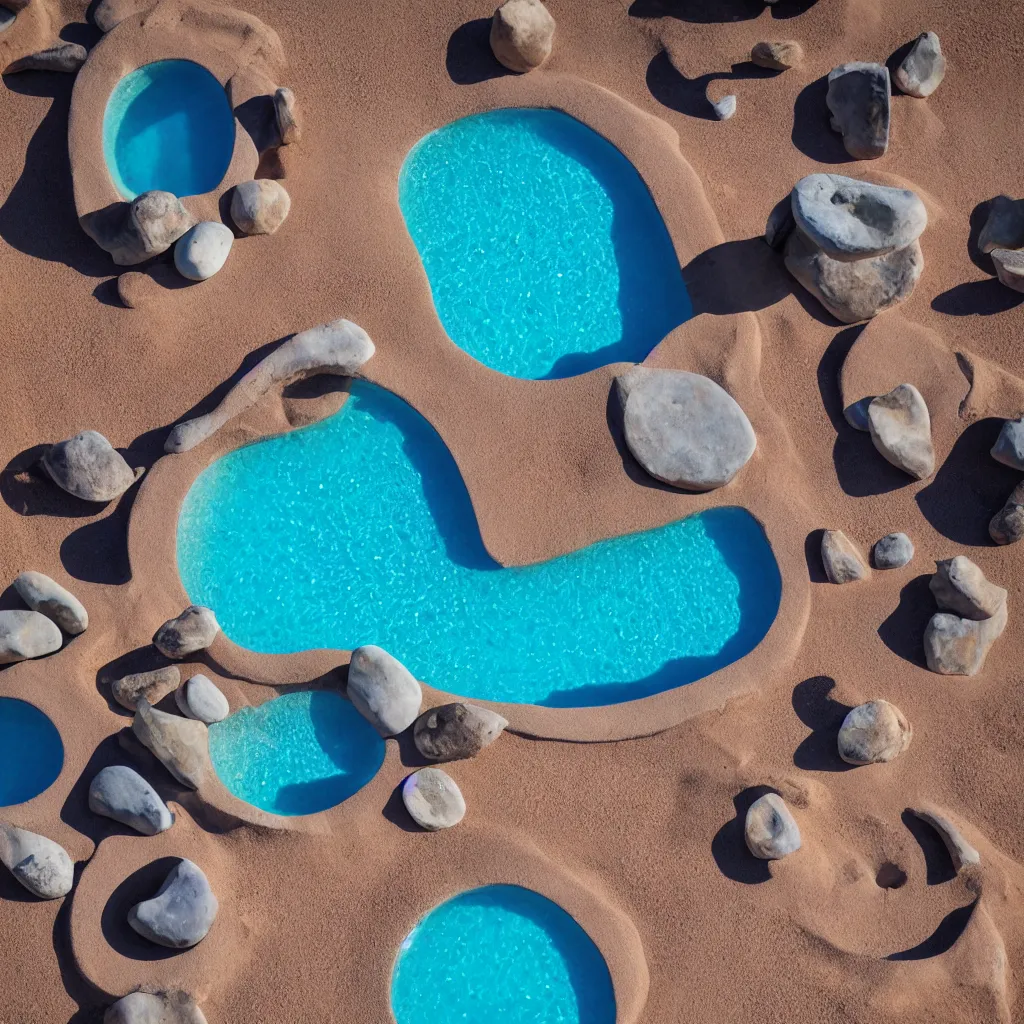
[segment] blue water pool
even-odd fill
[[[410,151],[400,174],[399,199],[406,224],[423,261],[438,314],[450,338],[477,360],[503,373],[523,378],[566,377],[615,361],[640,362],[668,332],[693,315],[670,236],[646,185],[621,152],[587,126],[558,110],[518,108],[493,111],[461,119],[426,136]]]
[[[219,459],[200,475],[184,500],[176,537],[180,575],[192,601],[214,608],[223,629],[233,641],[262,653],[379,644],[404,662],[419,679],[464,697],[563,706],[586,706],[622,702],[686,684],[746,655],[762,638],[776,616],[781,594],[780,574],[762,528],[745,510],[731,508],[715,510],[646,532],[602,542],[563,557],[524,568],[502,568],[487,555],[462,477],[445,445],[427,421],[399,398],[371,384],[356,381],[342,411],[317,425],[241,448]]]
[[[616,1017],[615,997],[608,968],[598,948],[575,920],[552,901],[531,890],[511,885],[493,885],[465,892],[438,906],[419,922],[403,943],[394,968],[391,993],[392,1010],[398,1024],[614,1024]]]
[[[341,803],[369,782],[382,765],[386,748],[382,738],[352,704],[335,691],[320,690],[289,693],[256,706],[241,709],[209,729],[210,756],[217,775],[234,796],[261,809],[282,815],[312,814]]]
[[[28,702],[8,697],[0,697],[0,807],[24,802],[42,793],[56,780],[63,766],[64,750],[60,734],[51,720],[40,710]]]
[[[111,93],[104,115],[103,138],[105,160],[118,191],[127,201],[148,190],[164,190],[180,196],[203,194],[216,188],[225,175],[231,160],[235,141],[235,121],[225,89],[209,71],[197,63],[185,60],[164,60],[142,66],[123,77]]]

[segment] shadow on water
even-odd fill
[[[804,770],[838,772],[850,770],[854,766],[842,760],[838,753],[837,743],[839,730],[846,716],[852,708],[835,700],[830,695],[835,686],[834,680],[826,676],[815,676],[801,682],[793,689],[792,706],[802,723],[812,729],[812,733],[803,740],[794,753],[793,760],[796,767]]]
[[[735,816],[720,828],[712,840],[711,851],[719,870],[729,879],[744,884],[758,884],[770,880],[771,876],[767,862],[753,856],[746,845],[745,834],[746,815],[753,803],[766,793],[778,793],[768,785],[746,788],[733,798]]]

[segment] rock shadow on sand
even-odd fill
[[[495,57],[490,45],[491,18],[478,18],[465,23],[457,28],[449,38],[446,54],[446,69],[453,83],[460,85],[470,85],[511,74]]]
[[[878,636],[891,651],[903,660],[922,668],[926,667],[923,640],[925,628],[937,608],[929,586],[933,574],[925,573],[914,578],[901,589],[899,605],[878,627]]]
[[[793,124],[791,141],[798,150],[815,161],[826,164],[844,164],[854,162],[854,158],[846,151],[840,134],[832,130],[826,99],[828,88],[828,78],[826,74],[806,86],[798,95],[794,105]]]
[[[840,772],[850,770],[854,766],[842,760],[838,753],[838,732],[851,707],[835,700],[830,695],[835,686],[835,681],[827,676],[817,676],[804,680],[795,687],[792,696],[792,706],[799,719],[813,731],[802,741],[794,753],[793,760],[795,766],[803,770],[815,771]]]
[[[706,24],[736,22],[757,19],[767,10],[773,19],[780,20],[799,16],[812,8],[818,0],[779,0],[769,7],[764,0],[633,0],[628,12],[630,16],[642,19],[652,19],[670,17],[686,22]]]

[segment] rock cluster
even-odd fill
[[[496,59],[509,70],[520,73],[526,73],[542,65],[548,58],[552,50],[555,31],[555,20],[540,0],[506,0],[493,14],[490,31],[490,45]]]
[[[824,530],[821,543],[821,555],[824,568],[829,581],[835,584],[841,584],[863,580],[870,576],[870,570],[864,557],[855,544],[841,530]]]
[[[161,191],[150,191],[141,194],[129,203],[118,202],[80,218],[81,227],[102,248],[110,254],[115,264],[123,266],[137,265],[168,250],[181,237],[196,224],[196,219],[172,193]]]
[[[913,730],[900,710],[885,700],[876,699],[854,708],[847,714],[840,729],[838,739],[838,751],[841,758],[848,763],[858,765],[889,762],[905,750],[911,742]]]
[[[44,574],[36,571],[24,571],[15,579],[13,585],[17,593],[30,609],[46,616],[69,635],[79,635],[88,627],[88,614],[82,603],[63,587]]]
[[[877,159],[886,153],[889,141],[890,115],[890,78],[888,69],[884,65],[862,62],[850,62],[834,68],[828,75],[827,105],[831,113],[831,127],[842,135],[845,148],[852,157],[862,160]]]
[[[367,644],[352,651],[348,675],[347,692],[349,698],[362,715],[385,737],[397,735],[410,726],[418,717],[422,700],[421,686],[404,665],[381,648]]]
[[[153,942],[165,947],[177,949],[191,948],[205,938],[213,924],[219,908],[217,900],[205,875],[199,867],[191,861],[183,859],[171,870],[155,896],[134,906],[129,912],[128,922],[137,933]]]
[[[203,674],[195,674],[176,689],[175,698],[178,708],[185,717],[202,722],[208,725],[224,720],[231,711],[227,699],[213,681]]]
[[[230,208],[231,217],[237,228],[247,235],[272,234],[279,228],[289,214],[291,201],[289,194],[279,182],[273,179],[258,179],[240,183],[233,191]]]
[[[767,793],[754,802],[748,810],[745,821],[745,839],[749,850],[755,857],[765,860],[779,859],[799,849],[801,845],[801,837],[798,825],[782,798],[777,793]]]
[[[224,223],[213,221],[204,221],[195,225],[177,240],[174,251],[174,259],[175,267],[181,275],[192,281],[199,282],[207,280],[220,271],[226,262],[234,241],[234,234]]]
[[[174,819],[169,809],[150,784],[132,768],[121,764],[103,768],[91,781],[88,797],[89,808],[95,813],[112,819],[146,836],[153,836],[170,828]]]
[[[1000,194],[990,201],[986,222],[979,233],[978,244],[980,251],[991,256],[998,280],[1005,286],[1024,293],[1024,220],[1024,200],[1016,200]]]
[[[937,34],[929,31],[918,36],[909,52],[896,71],[894,76],[897,87],[905,94],[918,98],[925,98],[931,95],[943,80],[946,69],[946,63]]]
[[[402,799],[407,810],[415,822],[427,831],[436,831],[454,826],[460,822],[466,813],[466,804],[461,792],[454,780],[439,768],[426,767],[407,777],[402,786]]]
[[[103,1019],[103,1024],[207,1024],[207,1019],[191,996],[183,992],[177,991],[151,993],[139,991],[127,995],[108,1008]]]
[[[42,467],[53,481],[66,492],[87,501],[106,503],[120,496],[143,474],[142,468],[134,471],[103,435],[93,430],[87,430],[49,447],[42,459]]]
[[[59,844],[43,836],[0,821],[0,860],[22,886],[41,899],[58,899],[68,894],[73,886],[73,864],[69,855]]]
[[[130,674],[111,682],[111,693],[116,702],[128,710],[135,711],[141,698],[151,705],[156,705],[180,684],[180,671],[177,666],[172,665],[153,670]]]
[[[206,607],[191,605],[176,617],[167,621],[158,629],[153,638],[153,643],[162,654],[171,659],[182,659],[190,655],[206,649],[213,643],[220,629],[213,611]]]
[[[885,395],[876,397],[869,403],[867,413],[869,431],[875,448],[892,464],[917,480],[925,480],[935,472],[935,456],[932,442],[930,415],[926,403],[917,388],[911,384],[901,384]]]
[[[931,618],[925,632],[924,643],[927,664],[930,670],[939,674],[973,676],[981,670],[992,644],[1002,634],[1007,622],[1007,591],[987,580],[980,568],[964,555],[939,562],[929,585],[940,611]]]
[[[471,704],[451,703],[424,712],[415,722],[413,735],[416,747],[423,756],[432,761],[447,761],[473,757],[498,737],[508,724],[507,720],[495,712]]]
[[[686,371],[659,369],[636,366],[616,379],[617,392],[622,406],[624,436],[630,452],[650,475],[672,486],[695,491],[707,491],[727,484],[751,457],[756,447],[756,436],[744,411],[724,389],[707,377]]]
[[[193,790],[198,789],[209,769],[209,743],[207,726],[203,723],[163,712],[151,707],[144,697],[139,699],[132,727],[134,734],[143,744],[168,770],[179,782]]]
[[[914,546],[907,534],[900,532],[886,535],[876,542],[873,549],[873,558],[875,567],[879,569],[892,569],[905,567],[914,557]]]

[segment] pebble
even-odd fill
[[[906,533],[899,532],[888,534],[876,542],[873,550],[874,566],[879,569],[893,569],[905,567],[914,557],[914,545]]]
[[[910,745],[913,730],[900,710],[885,700],[877,699],[855,707],[846,716],[840,729],[838,739],[838,751],[841,758],[848,763],[858,765],[889,762],[899,755]]]
[[[466,803],[455,781],[439,768],[426,767],[407,777],[402,786],[402,799],[407,810],[415,822],[427,831],[436,831],[454,826],[460,822],[466,813]]]
[[[782,798],[776,793],[767,793],[754,802],[748,810],[745,821],[745,839],[749,850],[755,857],[765,860],[781,859],[801,847],[801,837],[798,825]]]
[[[211,221],[204,221],[197,224],[180,237],[175,244],[174,253],[174,263],[179,273],[187,279],[197,282],[208,280],[222,269],[230,253],[234,239],[232,231],[223,223]]]

